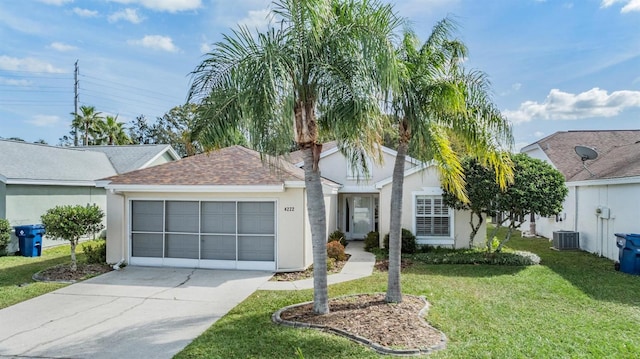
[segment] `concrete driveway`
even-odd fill
[[[272,276],[269,272],[164,268],[127,267],[120,271],[114,271],[86,281],[78,283],[4,309],[0,310],[0,357],[75,358],[170,358],[268,280]]]

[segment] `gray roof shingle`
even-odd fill
[[[113,146],[94,146],[78,147],[76,148],[97,152],[101,152],[107,155],[109,159],[118,173],[123,173],[139,169],[166,151],[171,149],[171,145],[161,144],[153,144],[151,145],[135,145]]]
[[[640,130],[621,130],[597,131],[565,131],[557,132],[536,142],[559,171],[562,172],[568,182],[599,179],[607,179],[640,176]],[[587,146],[595,149],[598,154],[597,159],[586,161],[585,166],[595,175],[593,176],[584,168],[581,160],[574,150],[575,146]]]
[[[96,179],[111,176],[117,173],[107,156],[103,153],[22,142],[6,140],[0,140],[0,174],[8,180],[27,181],[92,181]]]

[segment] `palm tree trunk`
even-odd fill
[[[389,254],[388,285],[386,299],[386,303],[398,303],[402,302],[402,296],[400,279],[401,261],[401,230],[402,208],[404,173],[404,166],[408,143],[402,140],[402,134],[395,161],[392,182],[390,213]]]
[[[313,144],[303,149],[304,159],[304,166],[308,217],[310,222],[312,240],[314,291],[314,302],[313,309],[315,314],[325,314],[329,313],[327,280],[327,253],[326,244],[327,240],[326,229],[326,216],[324,199],[320,174],[317,164],[319,156],[314,155],[321,149],[321,145]]]

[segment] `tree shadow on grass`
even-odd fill
[[[507,275],[514,275],[527,268],[526,266],[497,265],[479,264],[426,264],[415,262],[413,265],[405,269],[402,273],[422,275],[433,275],[457,277],[491,277]]]
[[[587,295],[594,299],[603,301],[614,302],[636,306],[640,306],[640,276],[631,275],[616,271],[612,260],[582,251],[560,251],[552,249],[549,241],[544,238],[536,239],[518,239],[512,242],[510,247],[531,251],[541,256],[541,265],[547,267]]]
[[[282,326],[271,322],[271,311],[246,315],[229,315],[218,322],[175,357],[176,359],[193,358],[296,358],[298,348],[305,358],[375,358],[380,357],[373,351],[339,336],[310,329],[301,329]]]

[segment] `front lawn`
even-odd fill
[[[32,277],[35,273],[62,263],[70,263],[70,250],[69,245],[64,245],[53,248],[44,249],[41,257],[33,257],[11,256],[0,257],[0,309],[4,308],[28,299],[53,291],[66,285],[66,284],[55,283],[33,282]],[[81,252],[81,246],[78,246],[78,252]],[[79,259],[84,255],[79,254]]]
[[[426,319],[449,337],[447,349],[430,355],[431,358],[554,358],[635,357],[640,350],[640,276],[632,276],[614,271],[612,261],[582,252],[572,251],[559,252],[550,249],[549,241],[542,239],[522,239],[517,235],[509,244],[511,248],[536,253],[543,259],[541,265],[525,267],[486,265],[430,265],[415,263],[402,273],[403,293],[423,295],[431,302],[431,308]],[[312,290],[302,291],[258,291],[221,319],[180,353],[176,358],[297,358],[296,349],[300,349],[305,358],[377,358],[381,356],[366,348],[336,336],[312,330],[303,330],[277,326],[271,323],[271,316],[278,308],[312,299]],[[329,286],[330,297],[349,294],[382,292],[386,291],[386,273],[375,272],[371,277]]]

